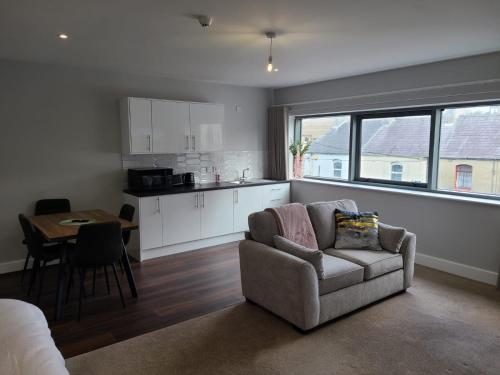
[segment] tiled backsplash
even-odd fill
[[[150,155],[122,155],[122,162],[124,173],[124,182],[126,185],[126,172],[128,168],[145,167],[153,167],[154,164],[159,167],[166,167],[173,168],[175,173],[195,172],[195,182],[204,183],[214,182],[216,171],[220,173],[222,181],[231,181],[236,179],[242,175],[243,169],[248,168],[251,170],[246,174],[250,178],[261,178],[265,177],[265,153],[262,151],[220,151],[222,152],[200,153],[166,154]]]

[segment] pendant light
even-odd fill
[[[277,71],[277,69],[272,69],[274,68],[273,65],[272,48],[273,38],[277,37],[276,36],[275,32],[266,32],[265,35],[269,40],[270,38],[270,44],[269,55],[268,59],[267,70],[268,72]]]

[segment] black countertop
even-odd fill
[[[237,184],[228,182],[197,184],[193,186],[174,186],[173,188],[166,190],[138,191],[134,191],[127,189],[123,191],[126,193],[138,197],[143,197],[165,195],[188,193],[214,190],[239,188],[246,187],[275,184],[288,183],[290,180],[275,180],[260,179],[256,180],[249,180],[242,184]]]

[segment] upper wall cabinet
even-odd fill
[[[224,114],[224,106],[219,104],[182,102],[150,99],[130,98],[125,98],[120,101],[122,136],[122,152],[126,154],[205,152],[222,150],[223,146]]]
[[[189,137],[190,135],[190,124],[189,119],[190,107],[189,103],[182,102],[160,101],[153,100],[152,103],[152,118],[153,140],[153,153],[182,153],[190,151]]]
[[[151,114],[151,101],[146,99],[126,98],[121,101],[121,105],[120,105],[122,128],[122,152],[132,154],[146,154],[152,152],[152,137]]]
[[[223,146],[224,106],[215,104],[191,103],[190,106],[190,121],[191,129],[192,151],[201,152],[206,152],[222,150]]]

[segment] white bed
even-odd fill
[[[30,375],[67,375],[68,372],[65,367],[65,362],[61,354],[55,345],[43,313],[39,308],[33,305],[19,300],[5,299],[0,299],[0,374],[5,375],[15,374]]]

